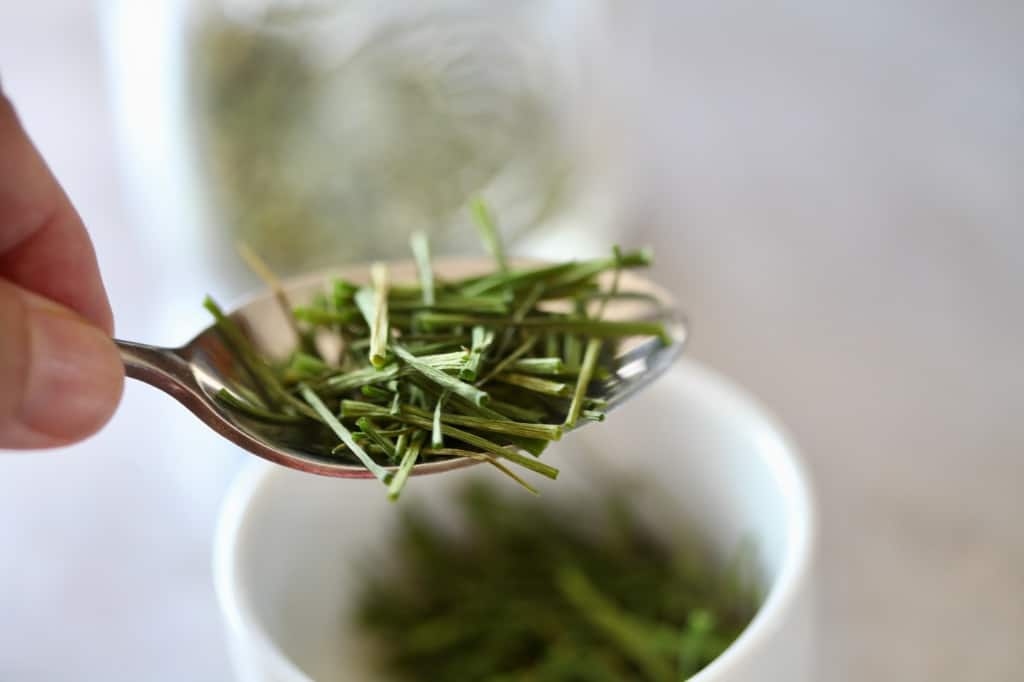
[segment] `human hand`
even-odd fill
[[[116,407],[122,391],[124,370],[112,340],[113,320],[90,239],[78,215],[20,125],[12,104],[0,93],[0,448],[41,448],[68,444],[92,434],[108,420]]]

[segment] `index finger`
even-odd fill
[[[78,214],[23,129],[10,101],[0,91],[0,277],[71,308],[109,334],[113,332],[113,319],[91,241]]]

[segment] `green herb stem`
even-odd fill
[[[565,373],[566,369],[565,364],[561,357],[540,357],[536,358],[526,358],[515,361],[507,369],[521,373],[547,375],[557,375]]]
[[[473,386],[454,377],[450,376],[426,363],[422,362],[415,356],[398,344],[394,344],[393,349],[396,355],[405,363],[442,388],[461,396],[478,405],[485,405],[488,399],[487,393]]]
[[[667,341],[667,336],[663,322],[627,321],[612,321],[570,318],[557,316],[531,317],[525,318],[517,323],[508,319],[435,312],[423,312],[416,315],[417,322],[427,329],[435,329],[479,325],[503,328],[513,326],[550,332],[559,332],[607,338],[630,336],[655,336]]]
[[[616,643],[626,655],[645,671],[648,680],[672,680],[676,678],[669,662],[652,643],[658,641],[650,626],[640,623],[620,610],[598,591],[581,570],[568,568],[558,573],[558,587],[568,600],[588,620]]]
[[[387,267],[382,264],[376,263],[371,266],[371,279],[374,296],[374,314],[372,323],[368,320],[371,326],[370,347],[370,361],[373,366],[379,368],[385,365],[387,361],[387,350],[389,330],[388,312],[388,288],[389,284]]]
[[[523,455],[512,449],[502,446],[482,437],[447,424],[443,423],[441,427],[443,434],[518,464],[535,472],[552,479],[556,478],[558,474],[557,469],[529,457]],[[342,401],[342,414],[348,416],[356,416],[360,414],[378,415],[379,407],[371,404],[363,403],[354,405],[354,401]],[[396,419],[418,426],[423,429],[430,430],[433,426],[431,418],[417,416],[403,409],[402,413]]]
[[[382,368],[366,367],[330,377],[324,380],[317,386],[318,392],[322,393],[327,396],[337,396],[355,390],[359,390],[365,385],[374,385],[384,383],[401,376],[401,367],[397,364],[390,364]]]
[[[302,396],[325,423],[374,476],[383,483],[388,484],[388,474],[386,470],[375,462],[355,440],[351,432],[335,417],[311,388],[303,384],[299,389]]]
[[[433,306],[435,301],[433,272],[431,264],[429,241],[424,231],[415,231],[410,238],[410,244],[417,270],[422,291],[422,302],[428,306]]]
[[[306,417],[271,411],[245,400],[222,387],[215,396],[218,402],[233,410],[253,419],[269,423],[294,425],[308,422]]]
[[[587,344],[580,372],[578,377],[569,411],[564,425],[570,429],[575,427],[583,407],[583,402],[595,368],[602,344],[601,339],[590,339]]]
[[[472,347],[462,367],[459,372],[459,378],[469,382],[475,381],[485,353],[494,341],[494,335],[493,331],[488,330],[481,326],[474,326],[472,330]]]
[[[525,423],[503,420],[495,420],[456,414],[435,410],[429,412],[409,405],[401,405],[398,417],[414,417],[420,420],[428,420],[430,429],[434,428],[435,419],[439,413],[439,420],[442,424],[453,424],[477,430],[524,438],[533,438],[551,441],[560,440],[562,433],[562,425]],[[344,400],[342,404],[343,414],[349,417],[368,416],[381,417],[389,415],[388,409],[381,406],[360,401]]]
[[[356,423],[360,430],[368,436],[370,440],[383,450],[391,460],[395,460],[397,456],[396,445],[380,432],[372,421],[366,417],[358,419]]]
[[[441,429],[442,423],[442,411],[444,402],[449,393],[445,392],[440,395],[436,402],[433,414],[431,441],[432,448],[440,448],[444,447],[443,433]],[[401,413],[401,407],[398,412]]]
[[[509,367],[524,355],[530,351],[536,343],[538,339],[537,335],[531,335],[518,347],[493,367],[488,374],[476,382],[476,386],[480,387],[486,384]]]
[[[403,488],[418,458],[423,439],[423,432],[417,432],[412,438],[410,444],[405,450],[399,467],[389,484],[388,493],[390,499],[394,501],[398,499]]]
[[[571,395],[572,389],[568,384],[549,380],[530,375],[504,372],[495,376],[495,380],[499,382],[515,386],[539,393],[555,396],[563,397]]]
[[[489,463],[510,478],[527,490],[535,495],[539,494],[539,491],[513,471],[507,467],[496,457],[491,454],[462,449],[450,448],[431,448],[422,450],[422,454],[428,456],[455,457],[463,457]]]
[[[486,204],[481,198],[477,198],[472,201],[470,206],[471,214],[481,236],[483,243],[497,263],[499,270],[504,273],[508,271],[508,265],[502,244],[495,221]]]
[[[349,324],[357,319],[359,315],[359,310],[356,306],[339,308],[334,310],[325,310],[307,306],[299,306],[292,309],[292,314],[297,320],[307,322],[316,326],[339,325]]]

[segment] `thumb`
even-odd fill
[[[118,404],[123,386],[124,370],[115,346],[106,334],[72,311],[0,278],[0,448],[40,448],[64,445],[92,434],[107,422]]]

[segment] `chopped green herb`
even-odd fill
[[[388,491],[389,497],[393,500],[397,500],[414,466],[419,455],[424,435],[422,431],[415,433],[410,443],[403,453],[400,466],[394,477],[390,482]]]
[[[243,380],[222,390],[216,398],[224,409],[271,429],[292,447],[359,463],[388,486],[391,497],[397,497],[416,462],[441,457],[466,457],[489,463],[533,491],[508,465],[516,465],[553,479],[559,470],[536,459],[548,445],[581,421],[602,421],[608,404],[589,396],[597,383],[615,375],[614,356],[621,340],[635,336],[666,337],[661,322],[603,319],[587,314],[590,307],[603,311],[607,299],[630,294],[617,291],[621,269],[649,265],[649,253],[615,251],[614,257],[523,268],[509,265],[491,214],[481,201],[471,207],[487,249],[494,255],[498,270],[459,279],[441,279],[434,274],[427,237],[418,232],[409,240],[418,274],[416,282],[392,282],[386,265],[373,264],[367,286],[339,279],[293,308],[274,276],[253,254],[246,252],[254,268],[270,283],[283,309],[290,312],[299,340],[292,355],[280,361],[262,356],[244,330],[209,298],[204,304],[214,317],[225,348],[245,371]],[[613,276],[613,287],[602,300],[599,278]],[[311,343],[331,341],[319,349]]]
[[[498,233],[496,223],[487,206],[482,199],[477,198],[471,202],[471,212],[480,233],[485,246],[496,261],[500,272],[505,273],[509,270],[503,246]]]
[[[424,305],[433,306],[435,302],[434,289],[434,281],[430,257],[429,243],[426,234],[421,231],[417,231],[410,237],[410,245],[416,265],[422,291],[422,300]]]
[[[479,369],[482,363],[484,354],[494,341],[494,332],[486,329],[481,326],[474,326],[472,330],[472,346],[463,366],[460,370],[459,374],[459,378],[471,382],[476,380]]]
[[[443,404],[448,394],[445,391],[437,400],[433,415],[431,446],[434,448],[444,448],[443,434],[441,429]]]
[[[568,384],[552,381],[529,375],[512,373],[500,373],[495,378],[496,381],[520,387],[534,392],[557,396],[570,396],[571,388]]]
[[[302,385],[299,390],[302,396],[316,412],[321,419],[331,428],[352,453],[356,455],[366,468],[382,482],[387,483],[388,473],[372,459],[356,442],[352,434],[327,408],[318,396],[307,386]]]
[[[447,374],[427,362],[424,362],[399,345],[395,345],[394,350],[396,355],[409,366],[420,373],[426,378],[443,388],[463,397],[477,405],[484,405],[488,399],[487,393],[457,378]]]
[[[723,565],[710,548],[669,519],[660,518],[656,535],[639,518],[621,489],[606,487],[563,508],[522,497],[510,498],[479,482],[462,488],[457,497],[457,524],[439,522],[424,506],[405,513],[388,547],[387,570],[376,555],[360,559],[362,583],[350,616],[368,642],[381,678],[429,682],[462,682],[473,680],[560,682],[594,681],[681,682],[692,677],[722,653],[748,625],[762,598],[746,553]],[[456,455],[457,451],[425,451],[420,456]]]
[[[578,378],[569,412],[565,424],[567,428],[574,428],[582,410],[583,402],[592,376],[595,368],[602,343],[601,339],[591,339],[588,343],[585,351],[582,366]]]

